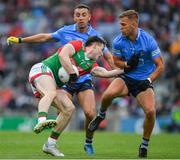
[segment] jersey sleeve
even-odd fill
[[[72,44],[75,50],[75,52],[79,51],[82,47],[83,46],[83,42],[79,40],[72,40],[74,41],[70,41],[69,44]]]
[[[122,57],[121,49],[119,43],[117,43],[116,38],[113,42],[112,47],[112,54],[119,57]]]
[[[56,41],[60,41],[61,43],[61,39],[63,36],[64,28],[65,27],[61,28],[60,29],[56,31],[51,34],[52,38],[56,40]]]
[[[96,67],[100,66],[95,62],[90,70],[90,72]]]
[[[157,43],[154,39],[153,37],[150,41],[149,50],[151,54],[152,59],[154,59],[160,56],[161,54],[160,48],[159,48]]]

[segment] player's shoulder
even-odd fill
[[[80,50],[83,46],[83,42],[80,40],[73,40],[71,41],[67,44],[71,44],[74,48],[76,52],[77,51]]]
[[[75,28],[74,24],[70,24],[72,25],[66,25],[61,28],[64,30],[74,30],[74,26]]]
[[[115,48],[119,46],[121,46],[122,41],[123,43],[124,37],[121,32],[120,34],[119,34],[114,38],[113,43],[113,47]]]
[[[71,40],[73,41],[69,41],[68,43],[72,43],[77,44],[82,46],[83,45],[83,41],[81,40]]]
[[[95,33],[96,35],[100,34],[95,28],[91,27],[91,32]]]
[[[142,37],[148,41],[150,41],[154,40],[154,38],[152,34],[146,31],[141,28],[139,28],[139,30],[141,37]]]
[[[89,28],[88,31],[90,35],[95,36],[100,36],[100,33],[94,28],[90,25],[89,24]]]

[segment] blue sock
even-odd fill
[[[149,149],[148,148],[149,139],[143,138],[142,137],[141,148]]]

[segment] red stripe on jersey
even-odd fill
[[[83,42],[80,40],[74,40],[72,41],[71,41],[67,44],[72,44],[75,50],[75,52],[79,51],[82,47],[83,46]],[[59,48],[57,52],[60,53],[64,46],[63,46]]]
[[[79,72],[80,77],[81,76],[86,74],[91,73],[92,69],[99,66],[96,62],[95,62],[92,67],[91,69],[90,67],[90,69],[86,71],[79,67],[77,67]]]
[[[59,55],[63,47],[60,47],[57,52],[58,52]]]
[[[72,44],[75,50],[75,52],[79,51],[82,47],[83,45],[82,41],[78,40],[73,40],[75,41],[70,41],[69,44]]]
[[[100,66],[95,62],[92,67],[90,71],[91,72],[93,68]]]

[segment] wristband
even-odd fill
[[[22,38],[19,38],[19,43],[22,43]]]
[[[125,63],[124,61],[125,68],[128,66],[126,61]]]
[[[152,83],[152,80],[149,78],[146,79],[151,83]]]

